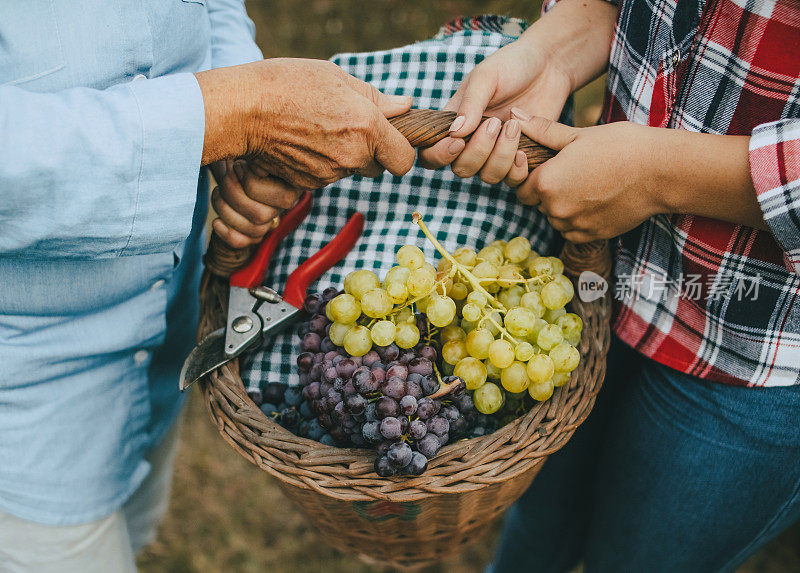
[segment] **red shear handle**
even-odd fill
[[[360,237],[364,226],[364,216],[357,211],[349,220],[332,241],[325,246],[317,253],[308,259],[289,276],[284,291],[283,300],[297,308],[302,308],[309,285],[342,259],[353,247]]]
[[[300,199],[292,208],[282,215],[279,225],[267,234],[250,262],[243,268],[231,275],[230,280],[230,286],[240,287],[250,289],[259,286],[262,282],[272,256],[282,239],[296,228],[308,214],[312,205],[312,195],[307,190]]]

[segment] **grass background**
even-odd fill
[[[269,572],[365,572],[374,570],[324,544],[280,492],[273,478],[249,463],[225,443],[210,422],[200,393],[194,388],[189,397],[188,411],[181,429],[181,445],[176,464],[170,510],[160,530],[158,540],[139,555],[138,565],[143,573]],[[265,57],[284,56],[326,58],[337,52],[387,49],[431,36],[445,22],[457,16],[487,13],[505,14],[533,20],[538,16],[541,1],[505,0],[369,0],[248,0],[248,11],[258,27],[257,39]],[[764,548],[741,569],[741,573],[781,573],[800,570],[800,527],[796,526]],[[480,572],[492,556],[496,527],[488,540],[430,571]],[[603,84],[601,79],[581,90],[576,96],[576,124],[591,125],[599,115]]]

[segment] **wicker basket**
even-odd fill
[[[236,359],[204,378],[201,384],[211,416],[224,439],[246,458],[275,477],[284,492],[333,547],[354,552],[365,560],[403,567],[421,567],[456,555],[463,546],[480,540],[491,528],[487,526],[525,492],[549,454],[561,448],[590,412],[605,375],[605,360],[610,340],[608,296],[587,304],[575,298],[571,309],[583,318],[584,330],[579,349],[583,359],[568,385],[558,388],[551,399],[536,406],[524,416],[486,437],[462,440],[444,447],[419,478],[378,478],[373,469],[374,452],[333,447],[296,436],[266,417],[246,394]],[[246,260],[249,254],[233,251],[212,237],[201,289],[201,312],[200,337],[225,325],[228,287],[226,277]],[[416,145],[428,145],[446,136],[453,114],[415,110],[392,121]],[[579,245],[567,243],[562,253],[566,274],[574,279],[585,269],[608,277],[611,262],[606,242]],[[529,141],[521,145],[533,166],[545,160],[552,154]]]

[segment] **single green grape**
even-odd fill
[[[372,340],[370,334],[370,330],[363,326],[357,325],[353,325],[344,337],[344,348],[351,356],[364,356],[372,347]]]
[[[502,288],[508,288],[514,285],[518,284],[518,281],[523,278],[521,270],[517,265],[511,264],[504,264],[498,268],[498,285]]]
[[[476,252],[472,249],[468,247],[462,247],[454,251],[453,256],[456,261],[467,268],[472,269],[477,263],[477,256]]]
[[[563,341],[563,335],[560,328],[554,324],[548,324],[539,331],[537,338],[537,343],[544,351],[548,351]]]
[[[567,295],[567,302],[573,299],[574,295],[574,286],[572,282],[569,278],[562,274],[559,274],[554,277],[553,282],[559,283],[564,289]]]
[[[408,268],[412,270],[417,269],[423,266],[425,262],[424,254],[421,249],[413,245],[405,245],[398,250],[397,255],[397,260],[399,265]]]
[[[523,362],[527,362],[536,354],[536,350],[533,345],[526,341],[522,341],[517,344],[515,348],[515,356],[516,360]]]
[[[513,393],[518,393],[524,391],[528,387],[530,380],[527,374],[525,364],[519,361],[515,361],[501,371],[501,383],[504,389]]]
[[[488,262],[499,268],[502,264],[503,260],[503,255],[502,248],[499,248],[491,246],[486,246],[477,253],[477,257],[479,261]]]
[[[564,270],[564,266],[562,261],[558,257],[552,256],[547,258],[552,262],[553,274],[556,275],[562,274]]]
[[[499,387],[493,383],[486,383],[474,391],[473,397],[474,407],[481,413],[487,415],[495,413],[502,407],[504,400],[503,394]]]
[[[538,346],[538,334],[544,326],[545,326],[549,323],[542,318],[535,318],[534,325],[532,330],[526,338],[527,341],[536,346]]]
[[[466,303],[462,308],[462,314],[463,318],[471,322],[477,322],[480,318],[482,313],[479,307],[473,303]]]
[[[539,384],[529,384],[528,391],[532,398],[538,401],[544,401],[548,399],[552,396],[554,389],[554,383],[552,377],[551,379]]]
[[[388,285],[395,283],[404,284],[410,274],[411,269],[399,265],[391,268],[386,274],[383,281],[384,287],[388,287]]]
[[[570,334],[564,337],[565,341],[572,345],[576,347],[580,344],[581,336],[580,334]]]
[[[564,385],[568,383],[572,375],[572,372],[555,372],[552,379],[555,387],[559,387]]]
[[[525,293],[525,289],[519,285],[512,285],[511,287],[501,290],[497,297],[500,302],[505,308],[509,309],[514,307],[521,306],[521,301],[522,297]]]
[[[504,322],[504,326],[512,336],[524,338],[532,331],[535,325],[536,317],[533,311],[525,307],[513,307],[506,314]]]
[[[330,317],[332,321],[347,324],[353,324],[361,315],[361,306],[356,298],[352,294],[343,293],[332,299],[328,304],[326,310],[330,309]]]
[[[423,266],[412,271],[407,279],[405,284],[408,291],[411,296],[416,298],[426,296],[433,291],[436,279],[436,272]]]
[[[474,390],[480,387],[486,382],[487,374],[486,366],[479,359],[469,356],[459,360],[454,369],[454,374],[463,379],[468,390]]]
[[[480,308],[482,308],[486,306],[488,302],[488,299],[485,294],[479,291],[471,291],[467,297],[467,302],[474,304]]]
[[[330,339],[335,345],[339,346],[343,345],[345,336],[352,326],[352,324],[344,324],[336,322],[333,322],[329,330],[328,335]]]
[[[456,304],[450,297],[438,295],[431,295],[430,300],[425,311],[431,323],[437,327],[444,327],[450,324],[453,320],[456,314]]]
[[[503,325],[503,319],[498,311],[494,311],[489,315],[492,320],[488,320],[484,323],[484,327],[490,331],[495,337],[499,335],[500,331],[498,325]]]
[[[569,300],[565,288],[558,282],[552,281],[543,286],[541,293],[542,302],[547,309],[557,309],[563,307]]]
[[[555,309],[549,309],[545,312],[544,319],[549,323],[554,323],[562,316],[566,315],[567,311],[564,307],[562,307]]]
[[[541,318],[544,314],[546,309],[542,301],[540,293],[535,291],[531,291],[523,294],[520,300],[520,305],[533,311],[533,312],[537,318]]]
[[[472,357],[481,360],[488,358],[490,345],[494,340],[494,336],[487,328],[479,328],[471,331],[467,334],[465,342],[467,350]]]
[[[580,360],[580,353],[575,347],[566,342],[561,342],[550,349],[548,354],[553,361],[556,372],[571,372],[577,367]]]
[[[547,257],[536,257],[531,260],[528,268],[529,272],[532,277],[545,276],[553,276],[554,274],[553,262]]]
[[[462,282],[454,282],[452,287],[450,291],[450,295],[454,300],[459,301],[466,299],[469,293],[468,287]]]
[[[426,296],[420,299],[415,303],[418,311],[424,313],[426,312],[427,308],[428,305],[430,301],[430,296]]]
[[[367,316],[371,318],[384,318],[393,310],[393,304],[387,291],[381,288],[373,288],[362,296],[361,303],[361,311]]]
[[[502,251],[505,247],[507,243],[505,240],[499,239],[495,239],[488,245],[491,247],[497,248]]]
[[[395,339],[396,344],[401,348],[406,349],[413,348],[420,341],[420,334],[419,330],[415,324],[410,322],[404,322],[397,324]]]
[[[398,324],[404,322],[416,323],[416,319],[413,311],[411,307],[403,307],[397,314],[394,321]]]
[[[469,321],[464,318],[463,317],[459,324],[461,329],[462,329],[468,334],[469,332],[475,328],[477,323]]]
[[[386,285],[386,291],[392,303],[397,305],[402,304],[407,300],[408,296],[408,292],[406,287],[404,283],[393,282]]]
[[[456,365],[461,359],[465,358],[469,355],[464,340],[458,339],[453,339],[444,344],[441,351],[442,359],[449,364]]]
[[[507,368],[514,361],[515,355],[514,348],[508,340],[500,339],[492,341],[489,346],[488,353],[488,357],[491,363],[501,369]]]
[[[519,236],[510,240],[506,245],[504,249],[504,254],[505,258],[514,263],[521,263],[526,260],[531,251],[531,245],[529,239]]]
[[[440,331],[439,336],[440,343],[445,344],[452,340],[465,340],[466,337],[466,333],[463,329],[456,325],[450,325],[445,327]]]
[[[565,338],[572,335],[576,335],[580,336],[583,328],[583,323],[581,318],[577,315],[573,313],[566,313],[566,314],[556,319],[555,324],[561,327],[563,333]]]
[[[482,261],[477,264],[472,271],[472,273],[479,281],[484,288],[489,284],[494,283],[498,277],[499,271],[499,266],[489,261]]]
[[[487,375],[488,379],[496,380],[500,380],[501,376],[501,370],[498,368],[487,359],[483,362],[487,369]]]
[[[344,284],[344,288],[345,292],[351,294],[359,300],[369,291],[380,286],[380,282],[376,274],[370,270],[362,269],[350,273],[345,277]]]
[[[397,328],[394,323],[389,320],[380,320],[373,325],[370,330],[370,333],[373,343],[379,346],[387,346],[394,342]]]
[[[535,354],[528,362],[526,368],[526,373],[533,384],[541,384],[552,378],[554,371],[554,365],[552,360],[547,354]]]
[[[448,272],[452,268],[452,264],[447,258],[443,258],[438,261],[436,268],[437,272]]]

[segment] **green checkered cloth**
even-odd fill
[[[508,239],[521,235],[529,238],[536,251],[553,254],[559,240],[538,209],[521,205],[507,186],[485,184],[477,178],[463,179],[455,177],[449,169],[432,171],[416,166],[402,178],[386,174],[377,180],[352,176],[315,192],[311,213],[294,233],[287,237],[274,257],[264,283],[280,292],[292,270],[332,239],[355,211],[363,212],[366,220],[363,236],[341,263],[322,276],[310,291],[319,291],[331,285],[340,288],[347,273],[357,269],[371,269],[381,276],[396,263],[395,251],[404,244],[417,244],[431,262],[437,258],[435,250],[411,221],[411,214],[418,210],[438,240],[451,251],[461,246],[481,247],[496,239]],[[447,24],[433,39],[387,51],[336,55],[332,60],[348,72],[387,93],[413,96],[415,107],[435,109],[443,107],[467,73],[488,55],[516,38],[525,28],[523,21],[493,16],[485,16]],[[299,383],[296,362],[299,340],[295,332],[286,332],[242,359],[241,375],[248,389],[262,387],[269,382]]]

